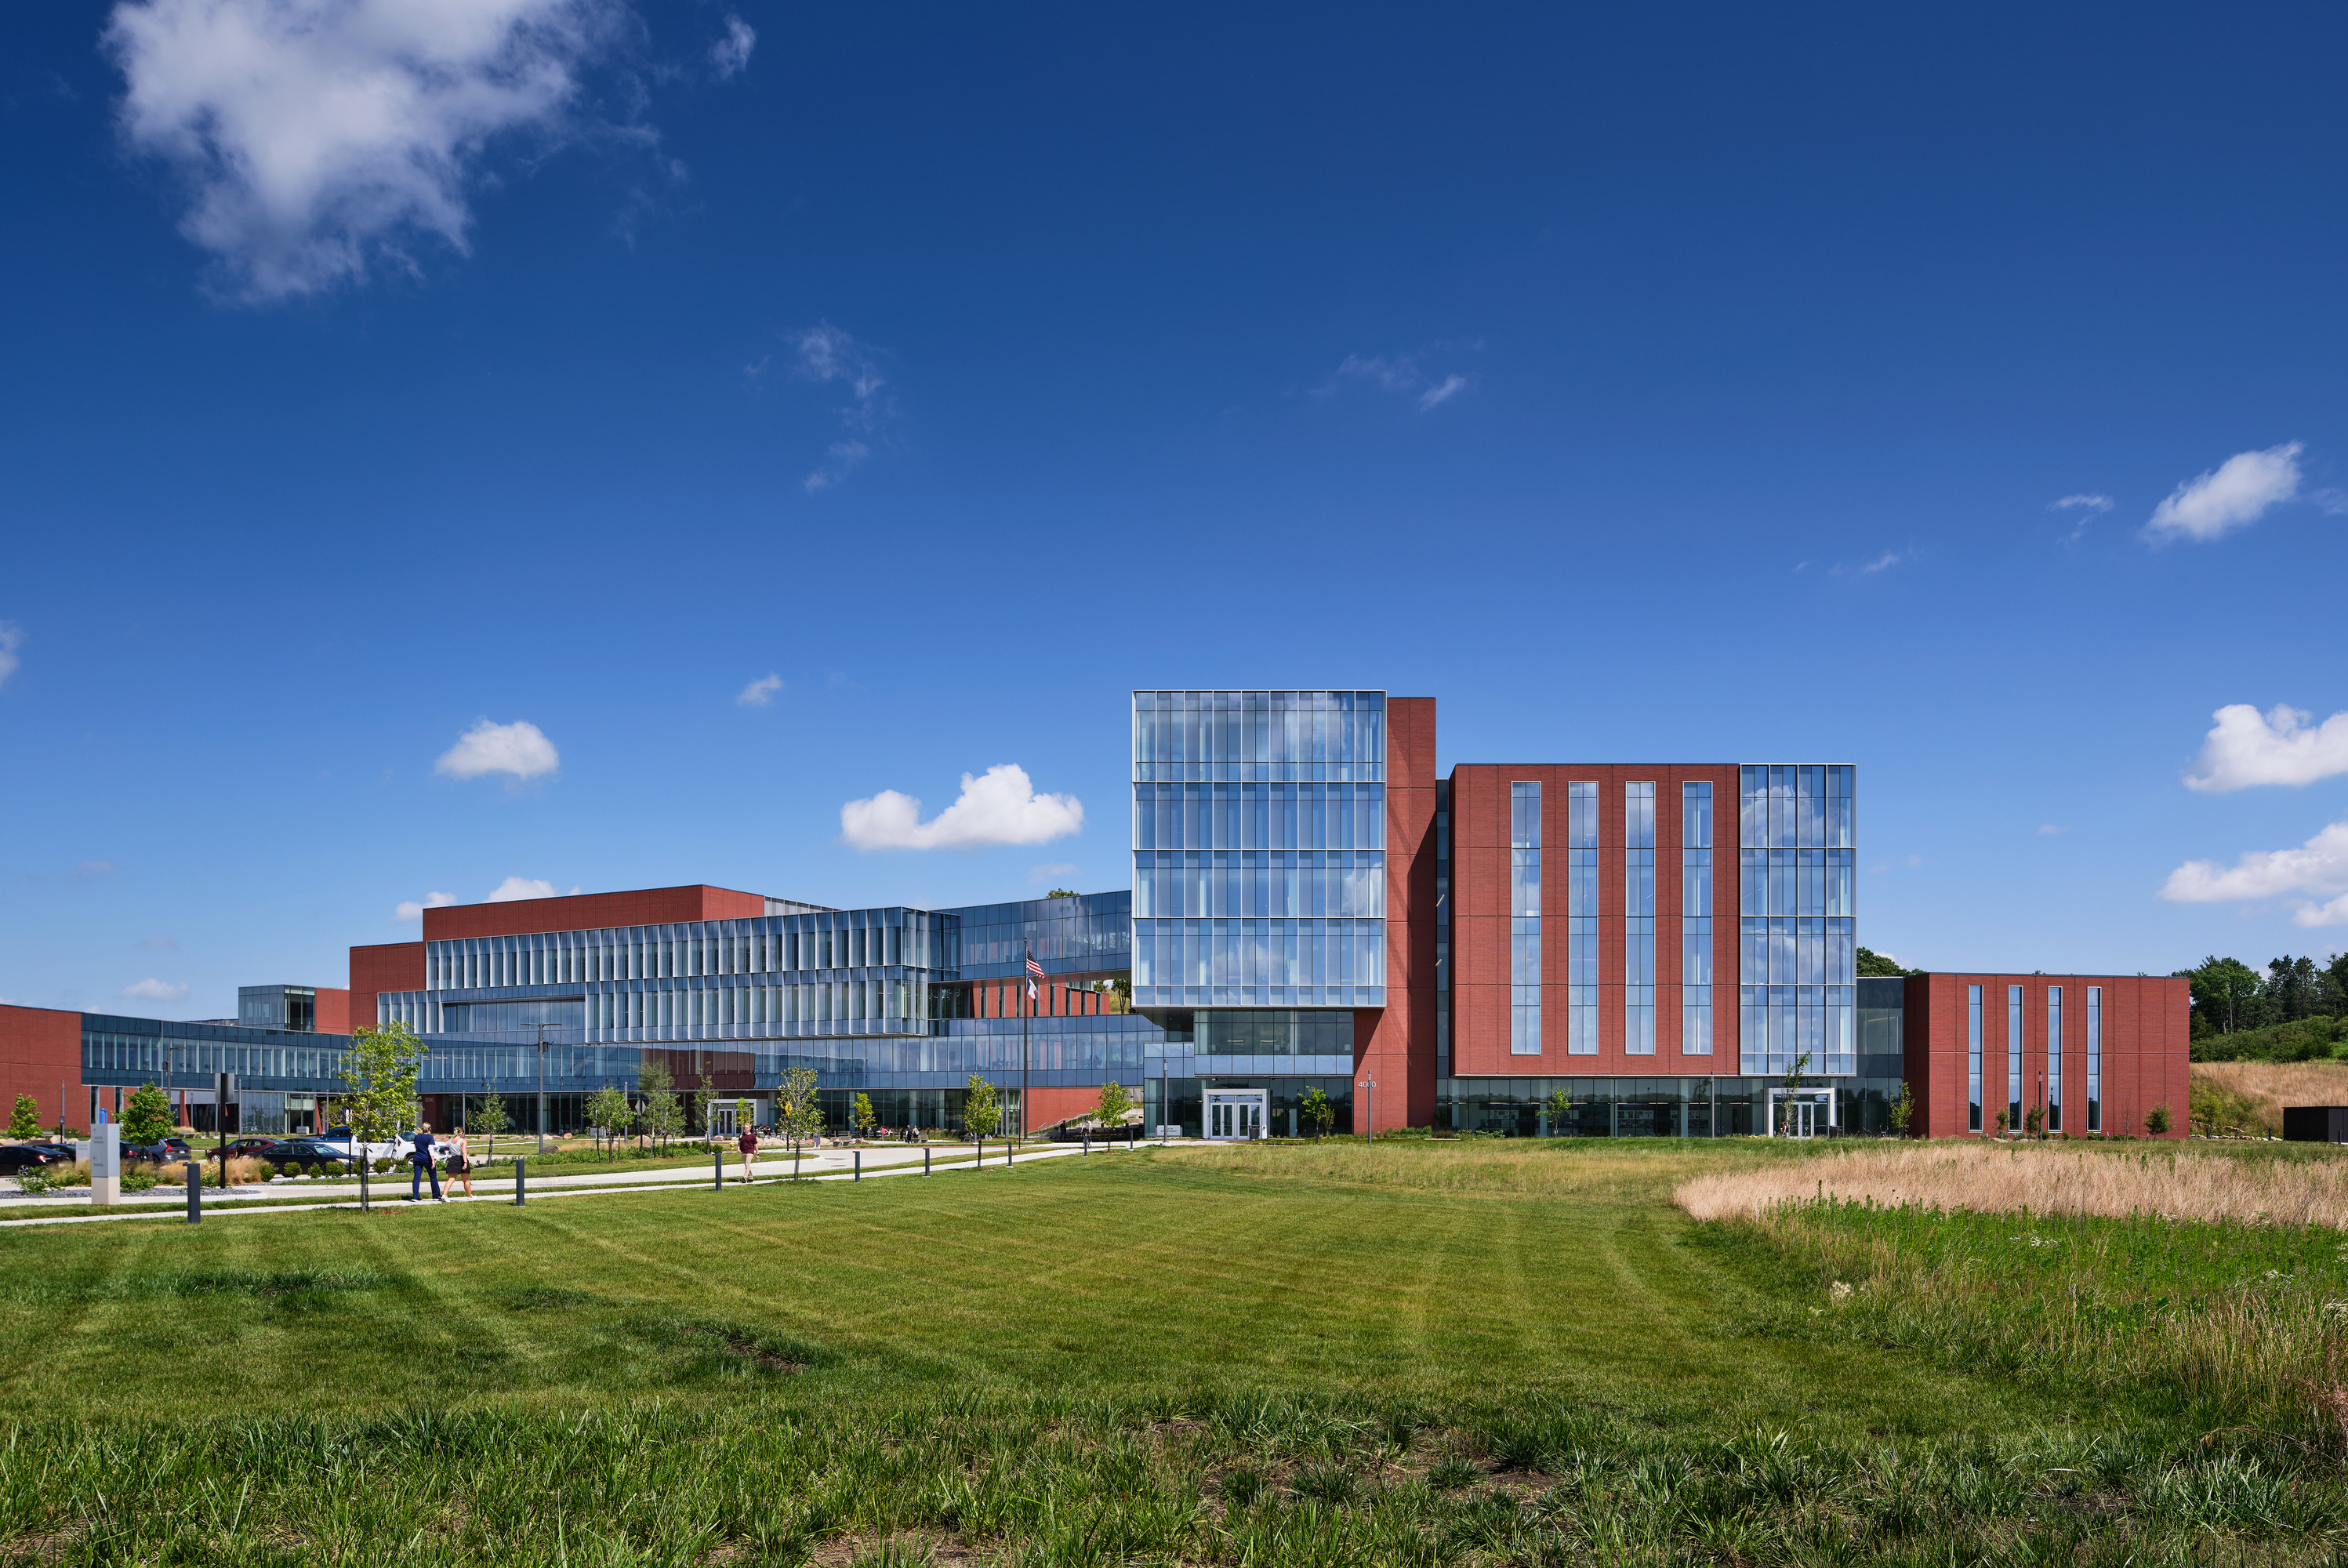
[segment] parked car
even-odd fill
[[[245,1137],[229,1140],[225,1147],[230,1158],[266,1157],[265,1151],[284,1140],[260,1137]],[[219,1146],[197,1150],[200,1158],[218,1158]]]
[[[345,1162],[348,1157],[341,1146],[310,1139],[295,1139],[275,1142],[258,1151],[256,1157],[269,1161],[282,1168],[292,1167],[310,1174],[329,1162]]]
[[[29,1169],[44,1169],[72,1163],[73,1155],[51,1147],[37,1145],[18,1145],[0,1148],[0,1172],[15,1173]]]

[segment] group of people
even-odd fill
[[[427,1123],[418,1122],[414,1132],[400,1140],[411,1144],[411,1202],[422,1201],[422,1184],[428,1176],[433,1202],[445,1203],[448,1200],[442,1193],[437,1160],[439,1142]],[[465,1197],[473,1198],[470,1177],[472,1168],[464,1127],[455,1127],[449,1138],[447,1171],[454,1182],[461,1181]]]

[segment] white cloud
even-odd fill
[[[534,725],[523,720],[500,726],[485,717],[478,720],[435,764],[435,772],[465,780],[493,773],[507,773],[520,781],[557,770],[560,757],[555,747]]]
[[[928,823],[920,821],[920,799],[890,789],[870,798],[849,802],[841,808],[841,841],[862,851],[891,849],[971,848],[985,845],[1041,843],[1081,830],[1084,809],[1073,795],[1037,794],[1025,770],[1014,763],[991,767],[983,777],[962,776],[962,792],[956,800]]]
[[[2309,498],[2326,515],[2348,515],[2348,490],[2328,487],[2312,492]]]
[[[468,253],[469,191],[483,181],[479,166],[491,139],[526,133],[541,145],[562,136],[583,66],[613,37],[624,11],[614,0],[125,0],[113,8],[104,44],[127,79],[119,126],[129,145],[174,164],[191,188],[182,234],[220,259],[238,294],[250,302],[283,299],[359,279],[378,263],[413,273],[412,242],[429,237]]]
[[[1330,397],[1345,382],[1358,382],[1386,393],[1412,397],[1421,412],[1429,411],[1473,387],[1473,377],[1452,372],[1437,379],[1422,367],[1414,355],[1366,356],[1350,354],[1315,391],[1315,397]]]
[[[88,860],[77,863],[75,869],[75,874],[79,877],[91,877],[113,874],[117,868],[115,863],[108,860]]]
[[[2222,868],[2211,861],[2189,861],[2173,872],[2161,888],[2159,897],[2173,902],[2233,902],[2298,894],[2331,901],[2321,904],[2302,900],[2295,907],[2294,923],[2309,927],[2348,923],[2348,821],[2332,823],[2295,850],[2243,852],[2232,868]]]
[[[738,15],[729,15],[726,19],[727,36],[715,44],[710,50],[710,58],[719,80],[727,79],[746,69],[755,46],[757,36],[755,30]]]
[[[21,666],[17,651],[25,638],[22,628],[12,623],[0,622],[0,686]]]
[[[875,443],[883,443],[897,407],[879,370],[876,354],[848,333],[826,324],[803,331],[791,340],[798,360],[793,370],[798,377],[823,385],[842,384],[851,399],[839,409],[841,423],[850,434],[829,446],[826,462],[807,476],[803,485],[809,495],[835,487],[873,453]]]
[[[1077,868],[1072,863],[1049,863],[1031,866],[1026,880],[1031,883],[1038,884],[1074,873]]]
[[[2050,505],[2050,510],[2060,512],[2075,510],[2079,512],[2078,521],[2071,532],[2062,542],[2072,544],[2083,537],[2092,518],[2110,511],[2116,503],[2112,497],[2098,493],[2076,493],[2065,496]]]
[[[2215,711],[2215,722],[2193,767],[2184,777],[2185,785],[2198,791],[2218,793],[2262,785],[2303,785],[2348,771],[2348,712],[2336,713],[2318,727],[2308,727],[2312,714],[2280,704],[2264,716],[2250,704],[2232,704]]]
[[[187,995],[190,988],[186,984],[171,983],[150,977],[125,986],[120,994],[124,998],[157,1001],[176,1001]]]
[[[424,909],[451,906],[458,902],[454,895],[442,892],[429,892],[421,903],[414,901],[400,901],[396,907],[396,919],[401,922],[418,921]]]
[[[498,887],[486,896],[483,902],[490,903],[557,897],[561,895],[554,884],[545,879],[528,879],[510,874]]]
[[[775,695],[783,689],[785,683],[778,674],[771,674],[748,683],[736,697],[737,705],[747,707],[761,707],[769,706]]]
[[[2036,832],[2042,836],[2053,836],[2062,834],[2065,830],[2061,826],[2051,823],[2040,825]]]
[[[1855,565],[1838,565],[1831,569],[1830,574],[1840,577],[1874,575],[1887,571],[1909,559],[1912,552],[1894,550],[1887,550],[1878,556]]]
[[[2180,484],[2157,509],[2142,531],[2147,540],[2158,544],[2181,537],[2201,542],[2214,541],[2233,529],[2254,521],[2272,506],[2294,497],[2301,477],[2297,459],[2303,444],[2293,442],[2270,449],[2236,454],[2217,469]]]
[[[1468,378],[1460,374],[1449,374],[1439,383],[1428,387],[1418,398],[1418,406],[1421,411],[1430,410],[1463,390],[1469,385]]]

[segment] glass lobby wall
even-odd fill
[[[1203,1136],[1203,1099],[1205,1088],[1263,1089],[1267,1096],[1267,1130],[1272,1137],[1310,1136],[1301,1108],[1306,1091],[1318,1088],[1335,1113],[1331,1134],[1350,1134],[1354,1130],[1354,1086],[1350,1077],[1265,1077],[1148,1078],[1143,1086],[1144,1126],[1148,1130],[1169,1122],[1180,1125],[1183,1137]]]
[[[1519,1137],[1699,1137],[1747,1135],[1766,1131],[1768,1090],[1782,1086],[1782,1078],[1455,1078],[1439,1083],[1434,1126],[1440,1131]],[[1844,1135],[1880,1135],[1890,1131],[1889,1109],[1900,1092],[1899,1078],[1846,1077],[1833,1080]],[[1572,1104],[1560,1112],[1551,1109],[1549,1098],[1562,1088]],[[1805,1078],[1805,1088],[1821,1087],[1814,1074]]]

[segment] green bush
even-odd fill
[[[373,1162],[372,1168],[375,1173],[380,1175],[389,1173],[393,1168],[393,1161],[387,1158],[377,1158]]]
[[[339,1178],[345,1174],[345,1165],[340,1161],[331,1161],[326,1162],[323,1168],[323,1173],[329,1177]]]
[[[279,1168],[269,1161],[256,1161],[255,1170],[258,1179],[264,1181],[272,1179],[278,1174]]]

